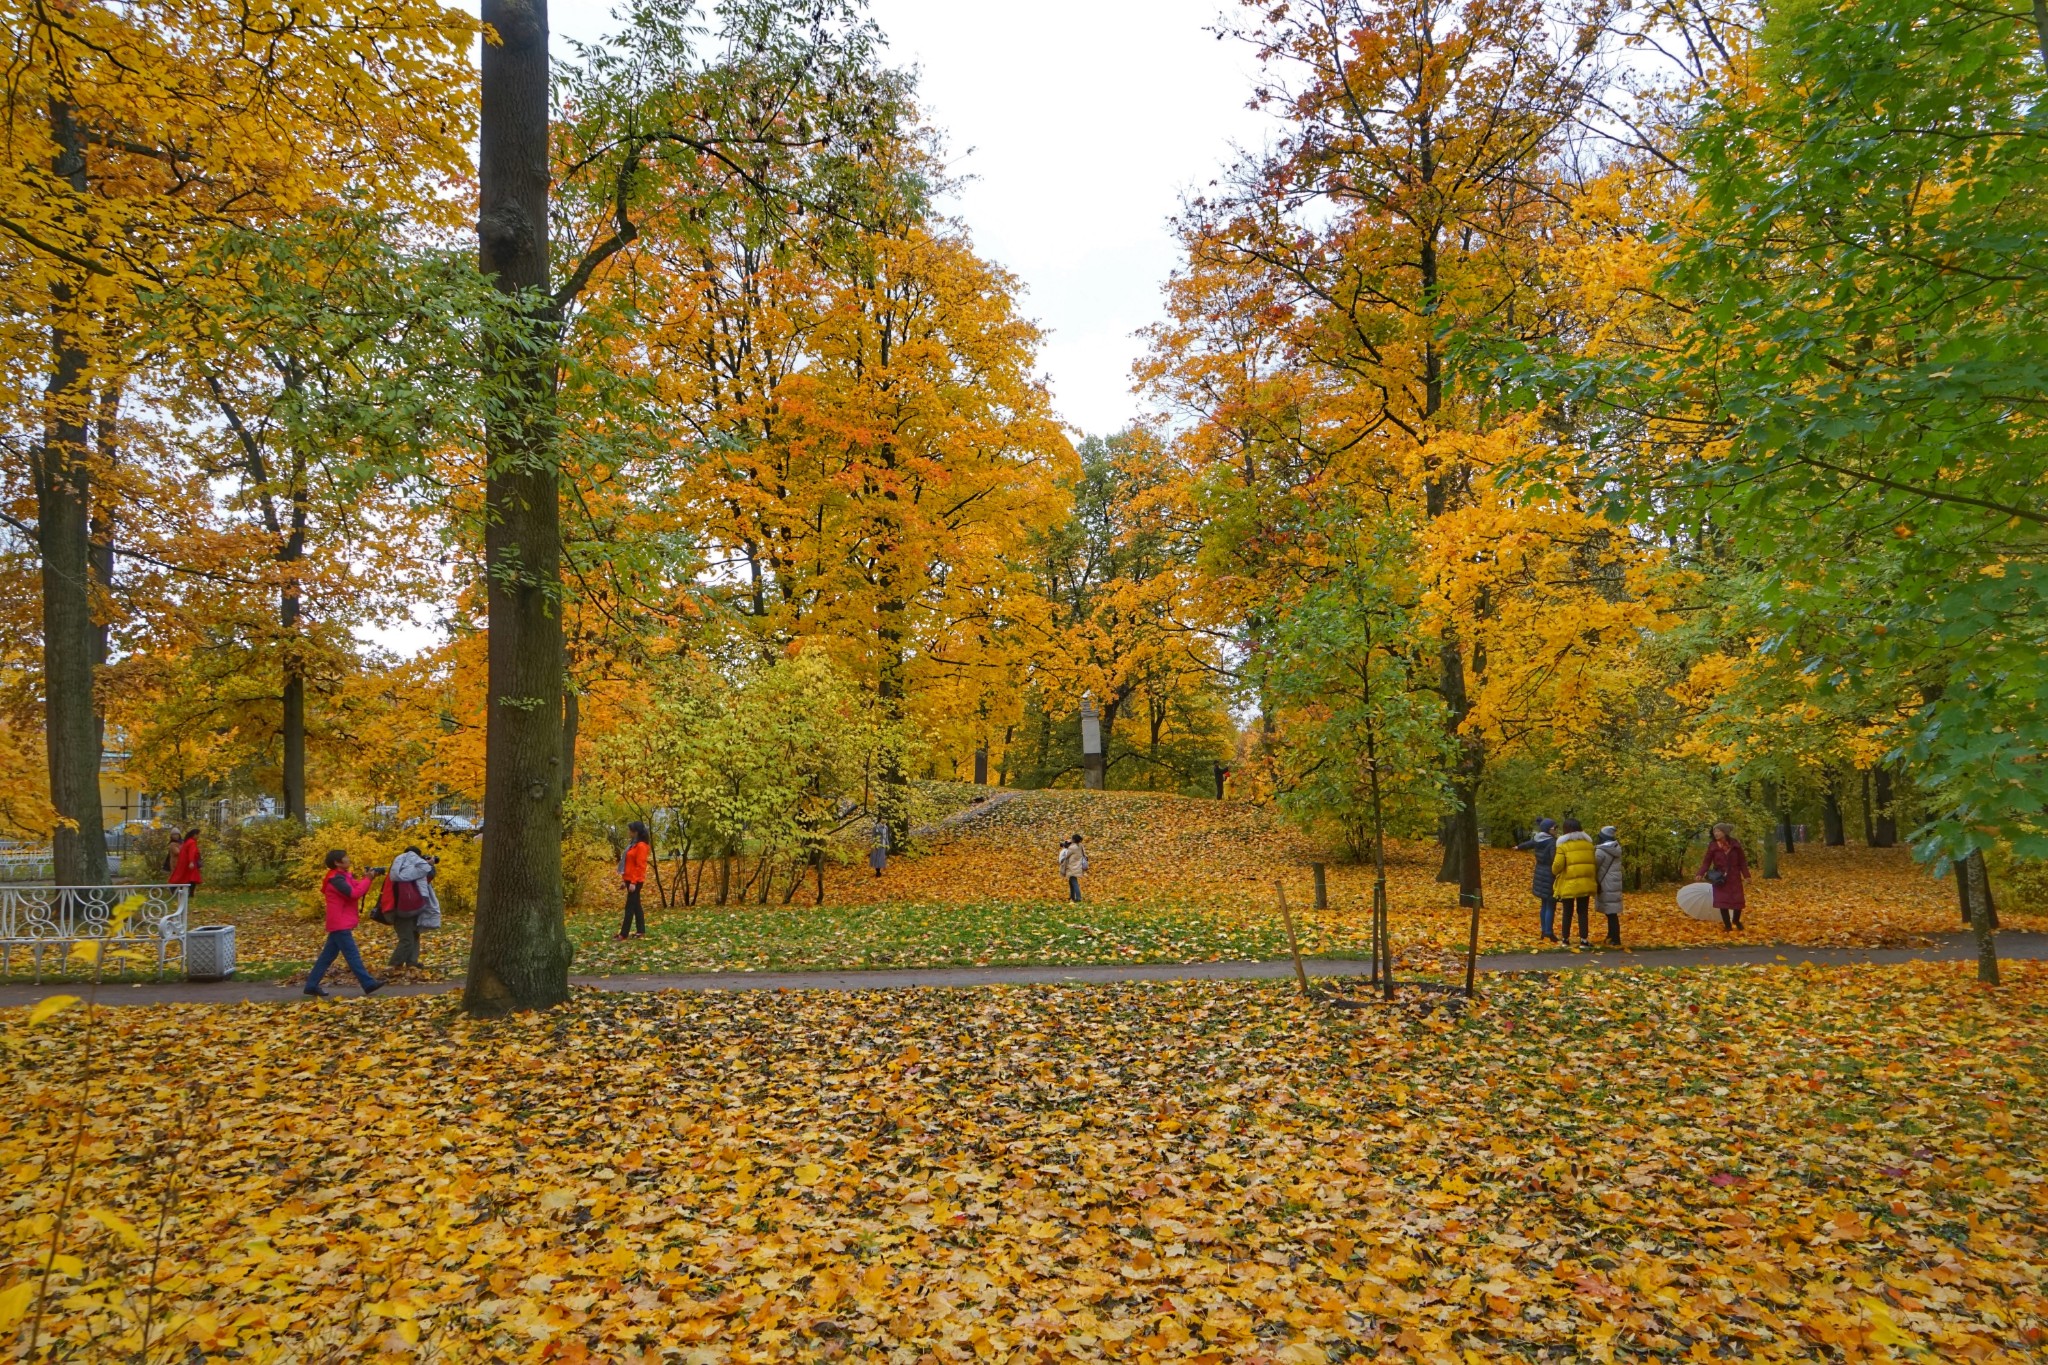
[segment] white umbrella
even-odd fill
[[[1714,885],[1703,881],[1683,885],[1676,893],[1677,904],[1682,911],[1691,918],[1708,921],[1719,920],[1719,912],[1713,905]]]

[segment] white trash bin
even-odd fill
[[[235,930],[233,925],[214,925],[189,929],[185,937],[183,951],[185,971],[188,981],[219,981],[231,977],[235,969]]]

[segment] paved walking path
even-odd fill
[[[576,985],[619,991],[696,990],[857,990],[1140,981],[1277,979],[1293,974],[1291,961],[1019,967],[959,967],[823,972],[732,972],[572,977]],[[1487,955],[1478,959],[1481,973],[1507,973],[1793,964],[1835,965],[1974,960],[1975,941],[1967,932],[1939,936],[1936,945],[1920,949],[1859,949],[1803,948],[1781,945]],[[98,997],[102,1003],[139,1005],[184,1002],[303,1001],[300,989],[272,982],[105,984]],[[2001,960],[2048,960],[2048,933],[2008,932],[1998,935]],[[82,994],[78,985],[0,983],[0,1007],[27,1005],[54,993]],[[1361,977],[1368,971],[1368,962],[1348,959],[1306,959],[1306,971],[1316,977]],[[380,993],[395,996],[435,994],[460,988],[457,982],[393,984]],[[344,977],[330,982],[336,1000],[356,998],[356,987]]]

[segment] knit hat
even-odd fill
[[[1536,823],[1537,832],[1548,833],[1556,828],[1556,821],[1549,817],[1541,817]]]
[[[1614,840],[1618,838],[1618,831],[1615,826],[1609,825],[1600,828],[1599,832],[1602,837],[1610,840]]]

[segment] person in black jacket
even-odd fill
[[[1540,938],[1546,942],[1558,942],[1555,933],[1555,909],[1553,860],[1556,848],[1556,822],[1548,817],[1540,817],[1536,823],[1536,831],[1531,838],[1518,844],[1517,850],[1533,852],[1532,894],[1540,901]]]

